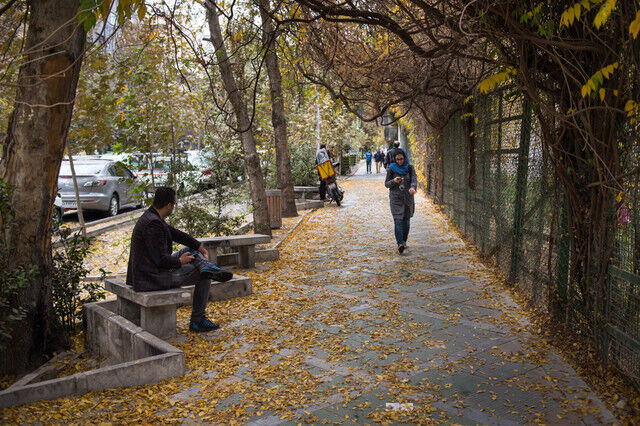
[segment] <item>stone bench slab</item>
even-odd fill
[[[123,279],[119,278],[105,280],[105,289],[123,298],[145,307],[156,307],[170,305],[183,305],[191,303],[194,286],[188,286],[164,290],[141,292],[137,292],[131,287],[125,284]],[[225,283],[212,283],[211,287],[209,300],[223,300],[227,298],[222,296],[236,286],[244,296],[252,293],[252,283],[250,278],[238,275],[234,275],[233,279]]]
[[[209,255],[209,259],[213,262],[217,262],[218,255],[217,250],[218,247],[238,247],[238,263],[244,268],[251,268],[255,267],[256,257],[256,251],[255,246],[259,244],[268,244],[271,240],[271,236],[260,234],[248,234],[244,235],[219,237],[212,237],[200,239],[200,241],[207,250]]]
[[[303,200],[308,198],[309,197],[315,198],[316,196],[319,197],[319,186],[295,186],[294,189],[294,193],[298,196],[302,196]]]
[[[250,234],[246,235],[202,238],[198,240],[206,247],[240,247],[250,245],[268,244],[271,240],[270,235],[259,234]]]
[[[105,280],[105,289],[117,295],[117,314],[152,334],[162,338],[171,336],[176,333],[177,314],[177,307],[191,304],[194,286],[179,287],[173,289],[144,292],[136,292],[120,278]],[[211,284],[209,300],[221,300],[252,295],[252,282],[250,278],[240,276],[236,276],[231,280],[224,283]]]

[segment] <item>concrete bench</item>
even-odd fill
[[[204,238],[199,240],[207,250],[209,254],[209,259],[213,262],[217,263],[218,254],[216,250],[220,247],[233,247],[238,249],[239,264],[244,268],[251,268],[255,267],[256,257],[256,253],[255,246],[261,244],[268,244],[271,240],[271,236],[260,234],[248,234],[246,235],[215,237]]]
[[[319,187],[317,186],[294,186],[294,193],[297,195],[301,195],[303,200],[307,200],[306,199],[315,197],[317,195],[319,198]]]
[[[105,279],[105,289],[117,295],[117,314],[136,324],[144,330],[160,338],[168,337],[175,334],[177,320],[176,311],[179,306],[191,304],[194,286],[188,286],[165,290],[142,292],[137,292],[120,278]],[[224,283],[216,283],[211,285],[209,299],[214,301],[252,295],[252,282],[250,278],[235,275],[233,279]]]

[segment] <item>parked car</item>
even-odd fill
[[[122,207],[135,207],[141,204],[139,200],[135,195],[135,189],[137,185],[137,177],[122,163],[109,160],[95,159],[88,160],[82,159],[74,162],[75,172],[78,184],[78,189],[82,208],[86,210],[93,210],[105,212],[112,216],[116,215]],[[61,167],[58,180],[58,189],[61,199],[61,212],[77,209],[74,186],[69,161],[63,161]]]
[[[197,180],[199,188],[211,188],[214,183],[213,175],[209,168],[210,168],[210,163],[202,152],[198,150],[188,150],[184,152],[186,153],[188,161],[198,173]]]
[[[187,159],[186,155],[166,156],[157,155],[153,157],[153,183],[155,187],[169,185],[172,171],[172,164],[175,167],[172,186],[182,194],[195,192],[198,185],[198,180],[200,173]],[[146,159],[145,168],[139,166],[138,177],[150,188],[152,185],[152,172],[148,156]]]
[[[53,217],[54,221],[59,222],[61,221],[62,217],[62,216],[65,211],[62,206],[62,200],[59,194],[57,194],[55,199],[54,200],[53,213]]]

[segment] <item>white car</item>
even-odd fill
[[[214,184],[213,180],[213,176],[210,170],[210,163],[207,159],[207,155],[201,151],[197,150],[189,150],[184,152],[186,153],[188,162],[199,172],[198,179],[198,186],[201,188],[211,188]]]
[[[153,180],[150,164],[148,157],[146,158],[145,167],[139,167],[137,174],[140,179],[153,191],[152,184],[156,187],[169,185],[169,178],[172,168],[172,161],[176,162],[175,166],[177,171],[174,177],[173,187],[182,194],[195,192],[197,188],[200,173],[192,164],[188,162],[186,156],[182,155],[178,155],[174,157],[170,156],[153,156]]]

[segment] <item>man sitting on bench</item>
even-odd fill
[[[185,233],[169,226],[164,219],[172,213],[176,204],[176,191],[168,187],[158,187],[155,192],[153,203],[137,221],[132,234],[126,282],[136,291],[147,291],[162,290],[195,284],[189,330],[196,332],[206,332],[218,329],[220,325],[212,322],[204,316],[209,296],[210,279],[222,282],[228,281],[233,277],[232,273],[221,269],[208,260],[208,253],[199,241]],[[171,255],[173,241],[188,246]]]

